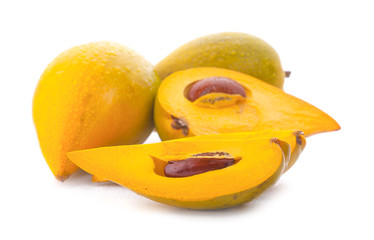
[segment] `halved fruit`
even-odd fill
[[[67,153],[69,159],[87,172],[112,181],[128,188],[139,194],[156,201],[174,206],[196,209],[214,209],[231,207],[248,202],[252,200],[276,182],[284,171],[290,154],[290,144],[275,138],[271,139],[243,140],[218,140],[196,141],[169,141],[150,144],[116,146],[77,151]]]
[[[160,84],[156,98],[154,113],[155,125],[161,139],[165,140],[211,134],[256,131],[269,129],[278,130],[297,129],[303,131],[306,136],[340,129],[338,123],[327,114],[310,104],[286,93],[278,88],[245,74],[226,69],[212,68],[194,68],[173,73]]]

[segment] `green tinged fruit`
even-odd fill
[[[267,43],[263,40],[254,36],[244,33],[224,32],[201,37],[187,43],[174,51],[155,66],[156,71],[162,80],[172,73],[181,70],[198,67],[210,67],[225,68],[241,72],[255,77],[282,89],[284,81],[285,74],[282,68],[279,56],[275,50]]]

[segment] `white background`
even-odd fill
[[[373,95],[374,65],[373,8],[369,1],[254,1],[152,1],[35,1],[1,1],[0,6],[0,160],[0,221],[0,239],[161,239],[274,239],[374,239],[372,227],[374,214],[373,179],[374,162],[373,151]],[[197,37],[223,31],[234,31],[250,33],[266,40],[279,52],[285,70],[291,70],[292,74],[285,84],[285,91],[311,103],[331,115],[342,127],[341,131],[313,136],[307,139],[307,147],[294,167],[282,177],[276,185],[252,203],[231,209],[215,211],[197,211],[174,208],[151,201],[117,185],[91,183],[89,175],[78,173],[63,183],[55,180],[41,154],[31,116],[32,96],[39,77],[48,63],[61,52],[73,46],[99,40],[111,40],[131,47],[155,64],[179,46]],[[155,134],[147,142],[159,141]]]

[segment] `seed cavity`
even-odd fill
[[[207,152],[195,154],[192,155],[192,157],[220,157],[235,158],[232,155],[226,152],[220,152],[216,151],[218,152]]]
[[[205,100],[201,101],[201,103],[206,104],[206,103],[210,104],[214,104],[213,105],[217,102],[222,101],[229,101],[233,99],[231,97],[223,96],[218,96],[220,97],[211,98],[203,99]]]

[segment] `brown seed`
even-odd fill
[[[213,77],[209,77],[198,81],[192,84],[189,88],[186,95],[187,99],[193,102],[194,101],[202,96],[206,95],[207,94],[216,92],[217,93],[238,94],[244,97],[246,97],[246,93],[244,87],[237,82],[229,78],[223,77],[215,76]]]
[[[234,164],[236,159],[232,158],[200,158],[189,158],[181,160],[175,161],[168,161],[168,164],[165,166],[164,171],[165,176],[170,177],[184,177],[191,176],[202,173],[214,170],[225,168]]]

